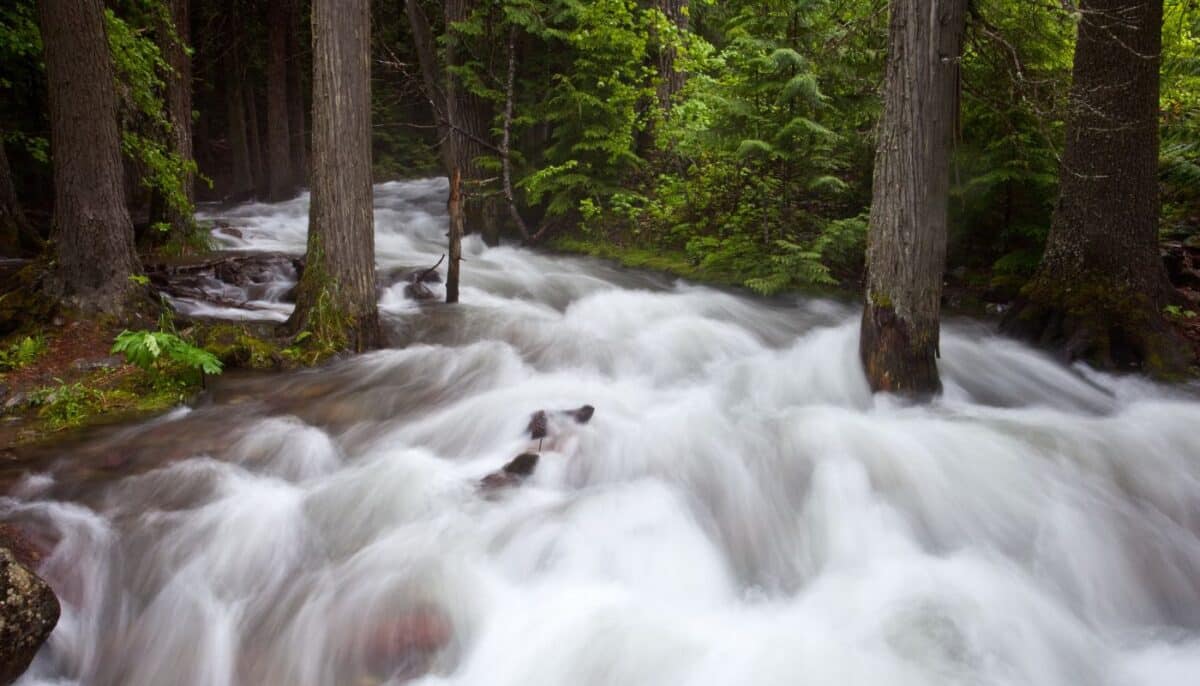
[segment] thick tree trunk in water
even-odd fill
[[[463,224],[462,197],[461,188],[462,184],[461,171],[457,168],[452,170],[450,177],[450,190],[448,204],[449,224],[449,254],[450,260],[447,271],[446,290],[446,302],[451,304],[459,302],[459,291],[461,258],[461,244],[463,232]]]
[[[29,222],[23,211],[13,183],[10,167],[3,144],[3,131],[0,131],[0,247],[21,251],[35,252],[41,250],[44,245],[40,237]]]
[[[446,109],[446,95],[442,76],[444,68],[440,61],[428,19],[418,0],[406,0],[405,7],[413,35],[414,47],[417,53],[425,91],[436,121],[439,144],[439,152],[444,170],[449,174],[453,171],[454,159]]]
[[[451,131],[449,136],[452,161],[451,169],[456,168],[462,170],[465,188],[464,211],[466,231],[478,230],[489,246],[499,245],[499,216],[495,197],[490,197],[484,185],[488,175],[477,160],[494,151],[490,144],[489,132],[492,119],[492,111],[487,101],[469,92],[454,74],[447,74],[446,100],[447,120]],[[468,57],[465,45],[471,39],[462,37],[452,28],[452,24],[468,19],[475,8],[477,0],[445,0],[445,15],[448,39],[446,51],[448,66],[453,67],[465,63]]]
[[[670,111],[674,96],[684,87],[687,76],[676,68],[677,50],[671,46],[665,46],[659,51],[658,62],[659,75],[661,79],[657,89],[659,104],[663,112]],[[688,8],[688,0],[657,0],[658,9],[662,11],[672,23],[682,31],[686,31],[689,25]]]
[[[225,81],[227,114],[231,167],[229,197],[234,200],[245,200],[253,197],[255,190],[255,182],[252,163],[253,156],[250,145],[249,126],[254,126],[253,122],[248,123],[245,91],[243,87],[245,75],[240,58],[241,47],[239,37],[235,36],[232,45],[227,49],[223,58],[223,62],[227,77]]]
[[[268,0],[267,21],[268,40],[267,53],[267,130],[268,140],[267,173],[269,181],[268,200],[279,201],[291,198],[295,190],[293,185],[294,177],[291,168],[291,140],[289,127],[287,46],[293,0]]]
[[[113,70],[105,30],[101,0],[40,0],[39,13],[48,88],[55,198],[52,238],[57,255],[56,288],[67,301],[87,311],[122,312],[133,289],[131,277],[141,269],[134,249],[134,232],[124,200],[119,132],[117,125]]]
[[[1063,349],[1070,359],[1083,359],[1104,368],[1141,367],[1155,373],[1170,375],[1185,370],[1188,362],[1184,347],[1163,317],[1163,308],[1171,302],[1172,291],[1158,249],[1159,192],[1157,175],[1158,163],[1159,72],[1163,0],[1082,0],[1058,201],[1040,268],[1002,325],[1006,331]]]
[[[303,85],[303,75],[306,62],[303,46],[301,27],[302,14],[299,2],[293,0],[291,11],[291,20],[288,35],[288,52],[287,83],[289,132],[291,140],[291,167],[293,175],[292,183],[295,188],[304,187],[308,182],[306,106]]]
[[[380,336],[376,299],[371,163],[370,21],[369,0],[314,0],[312,12],[313,55],[313,140],[312,193],[306,268],[298,290],[297,306],[289,325],[295,332],[306,328],[322,341],[359,351],[378,346]]]
[[[159,41],[160,50],[173,72],[167,80],[165,97],[166,113],[172,127],[171,138],[172,151],[185,161],[193,161],[192,108],[192,61],[188,51],[190,34],[189,0],[170,0],[171,27],[161,27]],[[152,221],[164,221],[169,223],[173,232],[187,232],[191,227],[193,220],[191,213],[172,207],[163,198],[157,198],[152,205],[161,208],[161,217],[152,217]],[[184,195],[189,206],[195,201],[194,180],[193,174],[188,174],[184,184]]]
[[[872,390],[920,396],[940,391],[936,362],[939,343],[940,301],[946,250],[950,160],[957,102],[958,60],[961,53],[966,0],[892,0],[883,116],[880,123],[867,251],[867,293],[861,327],[860,354]]]

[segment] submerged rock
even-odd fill
[[[550,416],[546,410],[539,410],[532,415],[526,430],[534,440],[546,438],[549,434]],[[595,409],[592,405],[584,405],[577,409],[556,411],[554,414],[567,417],[579,424],[587,424],[594,415]]]
[[[447,646],[453,636],[453,628],[449,619],[444,612],[433,606],[418,607],[376,625],[369,635],[365,649],[365,657],[369,671],[377,676],[400,680],[414,679],[428,672],[437,653]]]
[[[417,281],[407,284],[404,289],[404,294],[406,298],[418,301],[428,301],[436,298],[436,294],[426,286],[424,282]]]
[[[539,454],[525,453],[518,456],[508,463],[500,470],[484,477],[480,483],[481,490],[492,491],[517,485],[533,474],[540,459]]]
[[[0,684],[10,684],[23,674],[57,623],[60,613],[60,605],[54,593],[46,583],[19,561],[14,553],[7,548],[0,547]]]
[[[535,471],[541,456],[534,452],[526,452],[516,457],[499,470],[487,475],[480,481],[479,488],[486,493],[519,485]],[[584,405],[576,409],[549,412],[545,410],[540,410],[532,414],[526,431],[532,439],[539,442],[538,451],[543,440],[552,434],[553,418],[564,417],[572,420],[578,424],[587,424],[594,415],[595,409],[592,405]]]

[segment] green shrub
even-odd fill
[[[85,418],[94,413],[104,404],[105,395],[103,391],[86,386],[82,383],[67,384],[60,379],[56,379],[59,385],[40,388],[30,393],[30,406],[37,407],[39,416],[45,419],[51,428],[58,429],[81,424]]]
[[[40,335],[35,336],[27,336],[7,348],[0,351],[0,372],[17,370],[30,364],[46,351],[47,347],[46,340]]]
[[[128,362],[154,375],[162,375],[168,367],[175,366],[209,375],[221,374],[222,364],[216,356],[209,352],[188,343],[175,334],[161,331],[130,331],[126,330],[117,336],[111,352],[123,354]]]

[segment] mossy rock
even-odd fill
[[[282,340],[276,338],[267,326],[252,324],[216,323],[212,324],[196,324],[191,328],[189,337],[199,346],[214,354],[228,368],[261,369],[279,369],[288,366],[289,358],[283,354]]]
[[[60,614],[59,602],[47,583],[19,561],[9,549],[0,547],[0,644],[0,683],[10,683],[16,679],[26,670],[41,646],[47,639],[58,621]]]

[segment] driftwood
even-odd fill
[[[424,284],[440,282],[440,278],[437,274],[436,270],[445,259],[444,253],[436,264],[424,271],[412,273],[408,278],[409,283],[405,286],[404,295],[411,299],[419,301],[427,301],[435,298],[435,294]]]
[[[153,288],[161,294],[172,297],[196,300],[219,306],[253,310],[267,309],[241,300],[229,298],[213,290],[214,282],[241,288],[247,288],[277,281],[281,272],[293,271],[298,279],[304,268],[304,260],[280,253],[237,253],[217,256],[195,261],[147,263],[144,268]]]

